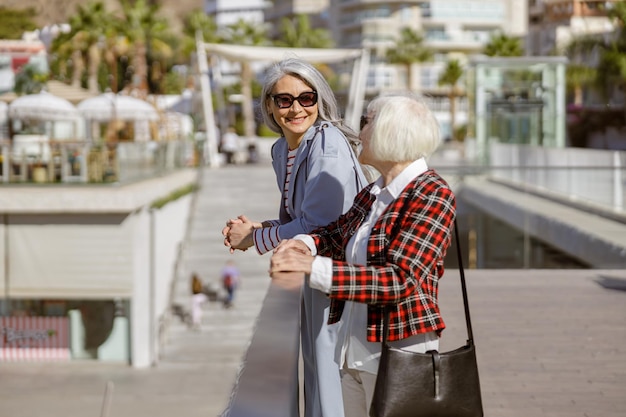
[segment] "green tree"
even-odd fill
[[[21,39],[23,32],[37,30],[37,24],[31,19],[35,15],[35,11],[33,8],[21,9],[15,9],[4,7],[0,7],[0,28],[0,39]]]
[[[24,65],[16,75],[14,89],[15,93],[19,95],[26,94],[32,94],[39,93],[45,85],[48,78],[47,74],[40,72],[35,65]]]
[[[582,92],[584,88],[594,88],[601,93],[605,100],[609,99],[616,87],[626,89],[626,32],[625,28],[626,22],[626,3],[622,2],[613,5],[608,14],[618,29],[609,37],[593,35],[583,36],[574,39],[565,47],[565,52],[571,63],[568,68],[567,77],[568,87],[574,91],[575,101],[578,105],[582,103]],[[588,63],[597,57],[597,64],[595,68]]]
[[[241,45],[256,46],[270,45],[267,33],[267,29],[265,25],[259,24],[255,24],[242,20],[235,22],[227,27],[223,37],[225,43]],[[253,75],[250,63],[244,60],[240,62],[241,66],[241,92],[243,97],[242,108],[244,123],[244,136],[251,137],[255,135],[255,124],[253,107],[252,84]]]
[[[70,31],[61,35],[54,40],[51,48],[57,59],[65,61],[71,58],[72,68],[72,85],[81,87],[84,76],[83,70],[87,67],[87,86],[91,92],[98,92],[97,75],[101,57],[102,40],[105,36],[107,28],[114,20],[112,15],[106,11],[105,5],[99,1],[89,3],[85,6],[77,6],[76,14],[69,19]]]
[[[152,90],[157,89],[151,81],[156,74],[149,72],[154,62],[163,62],[173,57],[173,49],[167,41],[170,37],[168,30],[169,26],[167,20],[158,16],[160,4],[145,0],[123,0],[122,5],[124,29],[124,34],[133,47],[131,58],[131,64],[133,68],[133,75],[132,86],[147,94],[150,86]]]
[[[489,41],[484,48],[483,53],[488,56],[513,57],[522,56],[524,52],[519,39],[517,38],[511,37],[503,33],[497,33],[492,35]]]
[[[407,75],[407,86],[409,90],[413,86],[411,71],[413,64],[425,62],[431,60],[433,56],[433,51],[424,45],[424,39],[422,34],[407,27],[400,30],[400,37],[397,41],[394,48],[388,49],[386,53],[386,57],[390,63],[403,65],[406,69]]]
[[[201,10],[194,10],[184,19],[183,34],[183,38],[181,46],[181,53],[183,57],[188,59],[196,50],[196,35],[199,30],[204,42],[209,43],[220,43],[222,40],[218,33],[218,28],[214,19]]]
[[[163,94],[180,94],[185,87],[185,81],[184,77],[180,74],[173,71],[171,71],[165,74],[162,88],[163,90]]]
[[[123,89],[123,84],[120,80],[125,72],[128,65],[128,55],[131,51],[131,45],[129,39],[123,35],[120,26],[122,26],[122,21],[118,19],[113,19],[105,30],[103,39],[104,43],[104,47],[102,53],[102,60],[107,69],[102,72],[103,77],[99,79],[100,87],[103,92],[109,89],[116,94],[120,89],[120,85]]]
[[[589,37],[577,38],[573,40],[568,44],[563,52],[569,59],[566,75],[566,86],[569,92],[573,94],[575,104],[579,105],[583,105],[583,93],[586,88],[594,87],[597,74],[596,69],[589,66],[587,62],[589,53],[595,49],[598,43],[597,39]]]
[[[450,115],[450,121],[451,135],[452,139],[459,139],[457,137],[455,123],[456,125],[456,99],[460,94],[458,84],[464,73],[463,69],[458,60],[454,59],[448,62],[443,72],[440,76],[438,81],[439,85],[448,87],[448,92]]]
[[[609,11],[608,15],[617,27],[617,30],[611,38],[603,44],[599,45],[601,50],[597,71],[596,84],[604,87],[605,96],[609,99],[616,86],[622,90],[626,89],[626,3],[622,2],[615,4]]]
[[[320,28],[312,28],[309,17],[304,14],[299,14],[293,18],[284,18],[281,20],[278,40],[274,42],[276,46],[298,48],[332,48],[334,43],[328,30]]]

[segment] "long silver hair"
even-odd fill
[[[267,70],[265,74],[261,98],[261,113],[265,124],[273,131],[282,135],[283,133],[280,126],[276,123],[270,110],[268,100],[271,100],[270,95],[277,82],[282,78],[287,75],[293,76],[300,79],[318,93],[318,120],[324,120],[334,125],[343,132],[347,139],[351,142],[358,140],[356,133],[346,125],[341,117],[335,95],[325,78],[313,65],[299,58],[286,58],[270,66]]]

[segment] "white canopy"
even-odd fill
[[[10,118],[19,119],[31,119],[49,121],[73,121],[80,118],[80,114],[74,105],[69,102],[69,101],[46,92],[40,92],[42,93],[25,95],[17,98],[9,104],[8,114]]]
[[[77,107],[80,113],[88,120],[103,122],[113,120],[137,121],[141,120],[154,121],[159,119],[157,111],[151,104],[143,100],[130,96],[122,95],[118,95],[111,93],[104,93],[94,97],[85,99],[79,103]]]
[[[291,57],[296,57],[311,62],[340,62],[360,58],[363,52],[363,49],[335,49],[313,48],[296,48],[274,47],[250,46],[223,44],[204,43],[206,52],[218,55],[225,58],[230,61],[240,62],[261,61],[277,61]]]

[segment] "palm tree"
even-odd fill
[[[132,58],[133,74],[133,85],[144,93],[148,91],[149,83],[149,74],[148,69],[153,59],[158,56],[169,58],[173,57],[173,48],[165,41],[168,37],[168,24],[166,19],[157,16],[160,4],[145,0],[138,0],[134,2],[130,0],[123,0],[122,4],[125,34],[134,47]]]
[[[125,57],[130,53],[131,47],[129,40],[125,36],[121,35],[122,30],[117,28],[122,22],[116,19],[105,31],[104,38],[104,48],[102,57],[107,67],[107,77],[106,84],[102,89],[103,91],[109,88],[113,93],[117,93],[120,88],[119,76],[120,68],[120,58]]]
[[[51,46],[51,71],[54,71],[54,76],[61,80],[70,79],[70,83],[76,86],[80,86],[80,71],[77,67],[78,59],[82,59],[79,51],[75,51],[74,44],[67,34],[62,34],[53,39]]]
[[[603,44],[599,45],[601,49],[597,71],[597,84],[604,85],[607,98],[616,86],[622,90],[626,89],[626,3],[621,2],[615,4],[613,8],[609,11],[609,16],[615,23],[618,29],[614,36]]]
[[[76,14],[69,18],[70,31],[62,34],[53,41],[52,46],[52,51],[56,52],[58,59],[70,59],[72,69],[71,82],[74,87],[82,87],[83,72],[90,55],[89,50],[93,45],[97,45],[97,38],[90,32],[90,28],[92,21],[89,11],[95,11],[101,7],[103,3],[88,3],[87,7],[77,6]]]
[[[457,139],[455,127],[456,109],[456,99],[460,94],[458,83],[463,75],[464,72],[458,60],[454,59],[448,62],[443,72],[440,76],[438,82],[440,86],[448,86],[449,88],[448,96],[449,100],[451,137],[453,140]]]
[[[259,24],[255,24],[240,20],[235,23],[228,26],[223,38],[225,43],[254,46],[268,45],[270,43],[268,39],[266,26]],[[242,108],[244,123],[244,135],[252,138],[255,134],[255,126],[253,106],[252,87],[252,70],[249,62],[241,61],[241,92],[243,97]]]
[[[198,31],[199,31],[204,42],[209,43],[220,43],[222,39],[218,34],[218,29],[217,24],[213,18],[200,10],[194,10],[184,19],[182,47],[181,48],[181,52],[184,58],[189,58],[196,49],[196,36]]]
[[[328,30],[320,28],[311,28],[309,16],[302,14],[298,14],[294,19],[284,18],[281,21],[278,40],[274,42],[276,46],[298,48],[332,48],[334,43]]]
[[[583,105],[583,91],[585,86],[589,86],[594,83],[596,76],[596,71],[593,69],[585,65],[579,65],[571,64],[567,66],[566,77],[566,85],[567,89],[573,92],[574,98],[574,104],[579,105]]]
[[[412,88],[413,83],[412,81],[411,68],[414,63],[419,63],[428,61],[432,59],[433,54],[432,50],[423,45],[424,39],[421,34],[405,26],[400,32],[400,38],[398,39],[394,48],[387,50],[386,55],[389,62],[393,64],[400,64],[405,66],[407,73],[407,86],[409,90]]]
[[[492,35],[492,36],[484,48],[483,53],[488,56],[514,57],[523,55],[523,50],[519,38],[510,37],[503,33],[499,33]]]
[[[582,104],[582,88],[594,85],[607,101],[616,87],[626,89],[626,32],[624,28],[626,24],[626,3],[615,3],[613,8],[609,12],[609,16],[616,24],[618,31],[610,37],[591,35],[575,38],[565,47],[565,53],[572,63],[568,68],[567,76],[568,86],[574,90],[576,104]],[[587,63],[595,56],[599,57],[596,68],[590,68]]]
[[[566,83],[568,90],[573,92],[574,96],[574,103],[578,105],[583,105],[583,90],[587,87],[593,86],[597,75],[596,69],[589,67],[586,61],[590,53],[595,50],[598,44],[598,40],[591,37],[583,37],[572,40],[565,48],[564,54],[568,56],[570,63],[567,68],[566,79]]]
[[[77,6],[76,14],[69,19],[70,32],[61,35],[53,41],[52,49],[57,55],[58,59],[66,59],[71,57],[72,63],[72,85],[81,87],[84,68],[87,67],[87,85],[90,91],[97,92],[97,72],[100,61],[100,44],[109,22],[113,21],[112,15],[106,11],[105,5],[101,1],[89,3],[85,6]]]
[[[104,47],[103,40],[109,27],[114,21],[113,15],[106,10],[105,5],[101,2],[88,3],[86,8],[79,7],[78,15],[82,25],[82,30],[85,34],[88,41],[88,57],[87,61],[88,65],[88,90],[94,93],[99,91],[97,82],[98,68],[102,60],[102,51]]]

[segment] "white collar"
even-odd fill
[[[429,170],[427,164],[424,158],[420,158],[412,163],[403,170],[402,170],[400,174],[395,177],[390,184],[383,188],[383,176],[379,177],[374,184],[370,192],[377,196],[382,190],[386,190],[394,199],[399,195],[406,186],[418,176]]]

